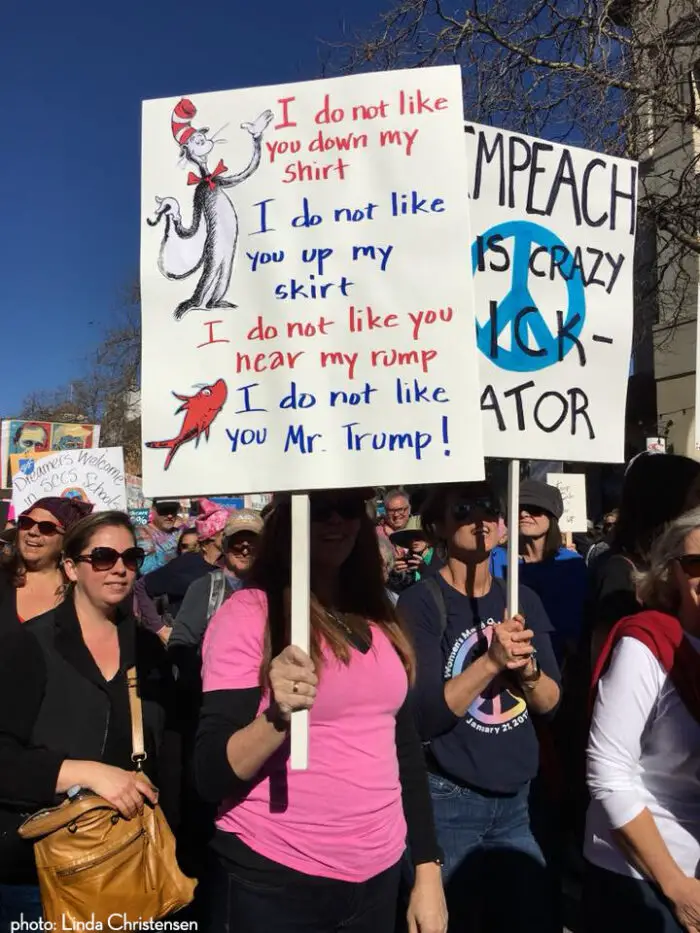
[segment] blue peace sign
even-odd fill
[[[502,239],[513,238],[514,246],[511,262],[512,276],[510,291],[497,306],[495,335],[493,331],[491,318],[483,325],[477,324],[477,344],[481,352],[501,369],[517,372],[529,372],[541,370],[559,362],[572,349],[585,321],[585,292],[580,270],[576,268],[566,282],[568,303],[560,330],[566,330],[567,340],[560,340],[558,334],[552,334],[537,308],[528,288],[532,247],[533,243],[549,251],[558,246],[569,258],[573,254],[551,230],[529,221],[509,221],[492,227],[481,235],[481,241],[484,245],[484,255],[488,254],[488,241],[491,236],[499,234]],[[509,325],[511,329],[511,349],[502,348],[497,342],[501,334]],[[475,240],[471,252],[473,275],[478,273],[479,245]],[[522,342],[528,326],[538,346],[536,350],[525,347]],[[495,358],[492,351],[495,344],[498,348]]]

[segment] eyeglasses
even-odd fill
[[[59,534],[64,534],[64,530],[56,523],[49,521],[37,521],[26,515],[19,517],[17,524],[20,531],[28,532],[37,526],[39,532],[42,536],[49,537]]]
[[[452,516],[456,522],[466,523],[475,520],[478,515],[480,515],[488,520],[497,520],[500,516],[500,507],[489,498],[479,498],[468,501],[453,503],[451,510]]]
[[[94,571],[103,572],[111,570],[116,565],[120,558],[127,570],[135,572],[139,570],[145,558],[145,551],[141,548],[135,546],[120,552],[110,547],[96,547],[88,554],[74,558],[75,563],[90,563]]]
[[[689,577],[700,577],[700,554],[692,554],[688,555],[683,555],[677,558],[678,561],[684,573]]]
[[[386,513],[390,515],[399,515],[407,513],[409,510],[409,506],[404,506],[402,507],[390,508],[386,509]]]
[[[355,520],[361,518],[366,509],[364,499],[353,497],[344,497],[336,499],[311,497],[310,504],[310,521],[322,523],[329,521],[335,513],[345,520]]]

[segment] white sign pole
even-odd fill
[[[292,521],[291,554],[291,643],[310,654],[310,575],[309,542],[310,523],[308,494],[292,495],[291,519]],[[291,723],[291,751],[290,762],[292,770],[304,770],[308,769],[309,715],[308,709],[293,713]]]
[[[509,461],[508,476],[508,498],[507,509],[508,543],[507,603],[507,614],[510,619],[518,612],[519,556],[519,496],[520,474],[520,460]]]

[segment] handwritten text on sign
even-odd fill
[[[564,512],[559,522],[559,526],[562,532],[583,533],[588,531],[587,512],[586,483],[586,474],[549,473],[547,477],[547,483],[558,488],[561,494],[564,507]]]
[[[624,453],[624,416],[633,320],[633,256],[637,206],[637,163],[468,123],[466,137],[472,175],[471,200],[473,239],[470,258],[474,274],[485,454],[500,457],[596,461],[621,461]]]
[[[468,176],[463,134],[460,71],[453,67],[370,75],[149,102],[144,105],[143,212],[148,221],[142,236],[144,486],[149,495],[268,491],[458,479],[483,475],[472,293],[469,267]],[[202,126],[225,127],[220,133],[194,132]]]
[[[117,510],[126,511],[127,501],[122,448],[97,448],[39,453],[30,456],[12,455],[10,459],[12,475],[13,503],[18,515],[40,499],[49,496],[80,498],[93,504],[96,511]]]

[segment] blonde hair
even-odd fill
[[[700,508],[696,508],[671,521],[652,544],[648,569],[637,571],[634,576],[638,598],[647,607],[673,613],[677,611],[680,598],[672,570],[672,565],[675,560],[683,555],[685,542],[688,535],[700,528]]]

